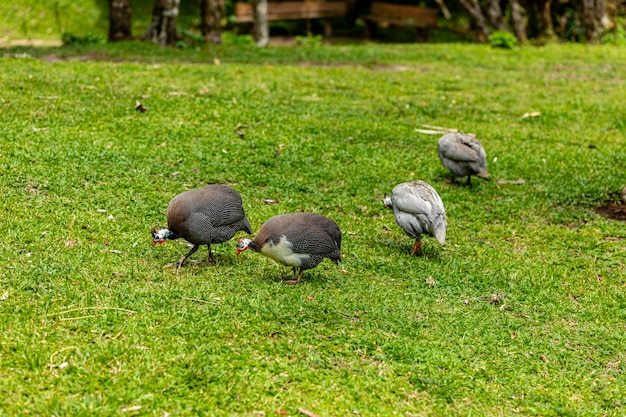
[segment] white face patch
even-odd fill
[[[157,231],[156,236],[157,237],[160,239],[166,239],[167,235],[168,237],[170,233],[169,229],[164,228]]]
[[[292,249],[292,244],[287,240],[286,236],[282,235],[277,245],[272,242],[268,242],[262,247],[261,252],[265,255],[284,265],[290,266],[299,267],[304,259],[311,257],[307,254],[294,253]]]

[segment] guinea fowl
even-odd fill
[[[295,280],[284,281],[295,285],[301,281],[303,271],[316,267],[325,257],[338,264],[341,260],[340,253],[342,234],[337,224],[332,220],[324,216],[313,213],[292,213],[274,216],[265,222],[258,232],[254,240],[243,238],[238,240],[236,253],[238,255],[249,248],[287,266],[292,266]]]
[[[399,184],[393,188],[391,196],[385,196],[384,202],[385,206],[393,208],[396,223],[404,230],[406,234],[416,240],[411,255],[418,255],[422,253],[420,239],[422,234],[427,234],[435,237],[441,245],[445,245],[446,227],[446,215],[442,200],[438,194],[430,185],[423,181],[413,181]]]
[[[170,201],[167,212],[168,228],[157,230],[153,226],[151,231],[153,236],[152,245],[163,243],[168,239],[173,240],[181,237],[193,244],[191,250],[171,266],[181,267],[184,261],[198,249],[200,245],[208,245],[209,263],[215,263],[211,250],[211,243],[222,243],[231,239],[237,231],[243,230],[250,234],[252,233],[251,226],[245,215],[241,197],[238,192],[228,186],[219,184],[212,184],[199,189],[189,190],[179,194]]]
[[[467,176],[467,184],[469,185],[471,180],[471,176],[474,175],[484,179],[488,179],[488,175],[485,150],[475,136],[470,134],[456,133],[447,133],[440,138],[438,142],[438,154],[440,159],[443,164],[453,175],[453,182],[455,177],[463,177]]]

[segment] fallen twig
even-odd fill
[[[80,319],[96,317],[103,317],[103,315],[86,315],[88,316],[70,317],[61,318],[58,320],[63,321],[67,321]]]
[[[318,415],[308,410],[304,409],[300,407],[299,406],[298,410],[301,414],[305,415],[308,417],[319,417]]]
[[[95,306],[93,307],[84,307],[71,309],[60,312],[46,314],[41,317],[49,317],[68,313],[77,311],[96,310],[110,310],[128,312],[126,313],[134,314],[137,312],[135,311],[122,308],[112,307]]]
[[[73,349],[78,350],[80,353],[80,348],[77,346],[68,346],[52,353],[50,356],[48,367],[52,368],[55,366],[52,361],[55,356],[60,353],[68,350]]]
[[[205,303],[209,303],[208,301],[200,299],[193,298],[187,297],[182,297],[183,300],[191,301],[196,302]]]
[[[424,127],[428,129],[432,129],[442,131],[444,132],[455,133],[459,132],[458,129],[454,128],[449,128],[438,126],[431,125],[427,124],[423,124],[420,126]]]

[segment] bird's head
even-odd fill
[[[384,197],[383,202],[385,208],[391,208],[392,206],[392,201],[390,197],[385,193]]]
[[[169,229],[165,228],[157,231],[155,226],[153,226],[151,230],[152,238],[152,246],[155,246],[156,244],[165,243],[166,239],[170,236],[171,233]]]
[[[241,252],[243,252],[249,248],[252,241],[249,239],[245,238],[240,238],[237,242],[236,249],[236,253],[237,257]]]

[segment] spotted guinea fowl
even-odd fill
[[[438,142],[438,154],[441,161],[446,168],[452,173],[454,182],[455,177],[463,177],[467,176],[467,184],[470,184],[471,176],[474,175],[484,179],[488,179],[488,175],[485,150],[474,135],[461,133],[447,133],[440,138]]]
[[[152,245],[175,239],[182,238],[193,244],[191,250],[171,266],[181,267],[184,261],[198,249],[200,245],[208,245],[209,263],[215,263],[211,250],[211,243],[222,243],[231,239],[237,231],[242,230],[250,234],[252,233],[251,226],[245,215],[241,197],[238,192],[228,186],[219,184],[212,184],[199,189],[189,190],[179,194],[170,201],[167,212],[168,228],[157,230],[153,226],[151,231],[153,236]]]
[[[291,266],[297,279],[285,281],[287,283],[297,284],[301,281],[303,271],[316,267],[325,257],[338,264],[341,260],[340,253],[342,234],[337,224],[332,220],[324,216],[313,213],[292,213],[274,216],[264,223],[253,240],[243,238],[238,241],[236,251],[237,255],[249,248],[287,266]]]
[[[441,245],[445,245],[446,227],[446,215],[442,200],[438,194],[430,185],[423,181],[413,181],[399,184],[393,188],[391,196],[385,196],[384,202],[385,206],[393,208],[396,223],[404,230],[406,234],[416,240],[411,255],[419,255],[422,251],[420,240],[422,234],[427,234],[435,237]]]

